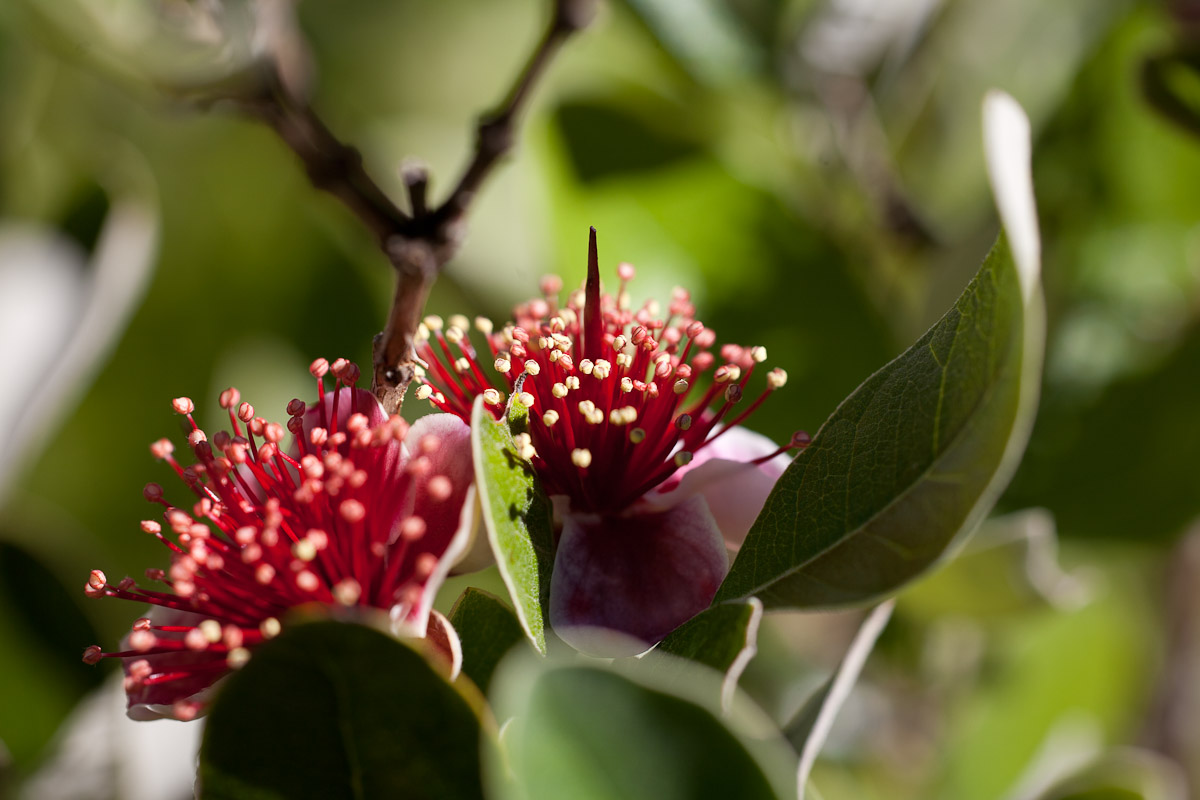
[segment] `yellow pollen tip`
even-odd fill
[[[630,424],[636,421],[638,414],[636,409],[632,406],[627,406],[617,409],[613,409],[610,413],[610,423],[621,426]]]
[[[689,387],[688,381],[684,379],[679,379],[674,383],[673,388],[674,393],[678,395],[684,394],[688,391]]]
[[[465,332],[471,327],[469,319],[464,315],[460,314],[456,314],[448,318],[449,325],[453,328],[457,328],[461,332]]]
[[[521,392],[517,397],[518,402],[527,408],[533,408],[535,401],[534,395],[528,392]]]
[[[556,398],[564,398],[568,393],[568,388],[564,383],[558,382],[552,385],[552,395]]]
[[[504,374],[508,373],[511,369],[511,361],[506,358],[497,358],[494,362],[494,367],[497,372]]]
[[[354,578],[345,578],[337,583],[333,588],[333,594],[336,600],[343,605],[348,606],[352,606],[356,604],[362,595],[361,585]]]
[[[221,641],[222,635],[222,631],[220,623],[213,619],[207,619],[200,623],[198,627],[201,633],[207,641],[214,644]]]
[[[764,362],[767,358],[767,352],[765,347],[761,346],[756,346],[751,348],[750,353],[751,356],[755,362],[760,363]]]
[[[502,402],[502,396],[500,392],[492,387],[483,392],[484,402],[489,405],[496,406]]]
[[[542,417],[543,423],[548,427],[553,427],[558,421],[560,417],[559,413],[552,409],[544,413]]]
[[[768,386],[772,389],[782,388],[786,383],[788,377],[786,371],[780,368],[775,368],[768,373],[767,378]]]
[[[678,467],[682,467],[688,464],[692,460],[693,454],[687,451],[681,451],[675,455],[673,459],[674,464]]]
[[[477,316],[474,321],[475,328],[486,336],[490,336],[494,329],[494,324],[489,318],[481,316]]]
[[[526,460],[530,460],[537,454],[532,444],[532,439],[529,433],[521,433],[514,436],[514,442],[519,456]]]
[[[259,626],[260,633],[267,639],[273,638],[281,632],[282,626],[278,619],[271,617],[262,621]]]
[[[428,400],[433,394],[433,390],[431,386],[427,384],[423,384],[416,389],[416,396],[418,400]]]
[[[592,454],[588,449],[582,448],[577,448],[572,451],[571,456],[572,463],[581,469],[586,469],[592,463]]]
[[[594,363],[589,359],[582,359],[579,364],[579,371],[586,375],[592,374],[594,367]]]
[[[303,538],[294,543],[292,547],[292,552],[295,557],[302,561],[308,562],[313,560],[316,556],[317,550],[314,544],[308,538]]]
[[[631,442],[635,444],[638,444],[644,440],[646,436],[646,432],[642,427],[631,429],[629,437]]]
[[[227,665],[232,669],[238,669],[246,664],[250,659],[250,651],[244,647],[238,647],[230,650],[226,658]]]
[[[621,380],[621,391],[627,393],[632,392],[633,388],[633,382],[631,378],[627,377],[623,377]]]
[[[539,374],[541,369],[539,364],[535,361],[530,360],[525,362],[524,371],[531,376],[535,376]]]
[[[430,331],[437,331],[442,329],[443,325],[443,319],[437,315],[428,315],[423,319],[423,323]]]

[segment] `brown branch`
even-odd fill
[[[267,123],[299,158],[304,165],[307,176],[314,186],[337,197],[372,231],[383,248],[391,237],[411,223],[411,218],[400,210],[365,171],[361,155],[357,149],[341,142],[307,104],[298,103],[275,83],[267,98],[247,106],[251,112]]]
[[[453,191],[436,213],[439,218],[448,219],[461,215],[466,209],[480,186],[498,160],[512,148],[519,115],[525,106],[534,86],[561,45],[570,35],[586,26],[590,21],[594,8],[593,0],[556,0],[554,13],[546,30],[518,79],[509,92],[503,104],[481,120],[477,130],[475,154]]]
[[[278,61],[268,63],[267,91],[251,100],[241,99],[242,106],[268,124],[301,160],[313,185],[339,198],[374,234],[397,272],[397,291],[384,329],[373,342],[373,391],[389,412],[398,411],[417,364],[414,340],[431,287],[462,241],[464,217],[478,190],[515,141],[517,124],[534,88],[562,43],[573,33],[585,27],[593,16],[594,0],[555,0],[552,18],[527,63],[500,106],[479,122],[474,154],[451,194],[431,212],[426,203],[428,177],[424,167],[409,163],[401,170],[413,213],[406,215],[365,171],[360,152],[338,139],[278,70]]]

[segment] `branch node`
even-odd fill
[[[401,164],[400,175],[408,193],[413,218],[418,219],[425,216],[428,212],[426,200],[429,178],[429,172],[424,163],[414,158],[408,158]]]
[[[557,0],[552,26],[557,33],[566,34],[576,32],[588,26],[595,16],[597,4],[595,0]]]
[[[491,159],[499,158],[512,149],[515,139],[515,132],[511,114],[507,111],[497,116],[486,117],[480,121],[477,131],[477,147]]]

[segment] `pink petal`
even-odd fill
[[[374,428],[387,422],[388,416],[374,394],[367,390],[354,387],[341,387],[336,394],[336,416],[334,412],[335,393],[331,391],[325,393],[320,403],[307,408],[303,417],[303,435],[305,439],[305,451],[309,451],[312,429],[323,426],[329,432],[344,432],[348,421],[354,413],[366,416],[369,427]],[[366,448],[355,448],[353,459],[357,467],[383,475],[388,475],[394,483],[400,484],[404,457],[402,442],[390,441],[381,446]],[[374,516],[371,524],[393,527],[404,510],[407,502],[395,502],[387,506],[387,514]],[[344,457],[351,456],[351,445],[348,441],[336,449]],[[299,456],[299,447],[294,443],[292,456]]]
[[[410,551],[410,557],[417,558],[422,554],[431,553],[438,557],[437,564],[425,582],[420,602],[406,616],[407,623],[417,636],[425,635],[429,615],[435,595],[451,569],[468,551],[476,532],[479,515],[475,495],[469,426],[454,414],[440,413],[424,416],[413,423],[405,440],[405,448],[413,460],[425,459],[415,474],[415,493],[412,514],[425,520],[426,532]],[[423,448],[423,442],[435,442],[435,447]]]
[[[348,387],[343,387],[337,390],[337,406],[336,421],[334,417],[334,391],[326,392],[320,403],[308,407],[304,414],[303,430],[306,440],[314,427],[323,427],[330,431],[344,431],[349,417],[356,412],[366,415],[370,427],[375,427],[387,421],[388,416],[374,394],[365,389]]]
[[[225,665],[225,656],[207,651],[191,651],[187,649],[175,652],[122,658],[122,665],[127,676],[134,661],[144,660],[149,663],[154,674],[182,673],[184,677],[174,680],[144,685],[127,693],[127,715],[134,720],[151,720],[163,718],[175,718],[174,703],[185,700],[202,702],[214,684],[230,670]],[[147,615],[154,626],[194,626],[207,618],[199,614],[156,606]],[[121,642],[121,650],[129,650],[128,635]],[[156,632],[159,637],[168,638],[172,634]],[[212,668],[196,669],[201,665],[213,665]]]
[[[567,514],[551,581],[550,618],[556,633],[575,648],[598,656],[632,655],[647,648],[709,605],[728,569],[728,557],[720,532],[703,496],[695,495],[665,511],[632,513],[621,516]],[[631,638],[617,642],[613,633]]]
[[[461,672],[463,658],[461,641],[455,629],[447,618],[437,610],[432,610],[429,615],[427,630],[427,640],[446,658],[446,664],[449,670],[448,679],[454,681]]]
[[[748,462],[775,452],[779,446],[770,439],[741,427],[735,427],[725,431],[711,444],[700,449],[689,464],[677,471],[672,479],[645,496],[643,504],[654,510],[666,510],[698,494],[704,497],[728,547],[734,551],[739,548],[775,483],[792,460],[784,454],[757,465]]]

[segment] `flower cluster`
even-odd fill
[[[431,414],[410,426],[397,416],[387,416],[372,393],[354,387],[360,371],[352,362],[316,360],[309,369],[317,380],[319,402],[311,406],[294,399],[288,406],[292,449],[284,451],[285,426],[264,420],[232,387],[221,394],[220,406],[228,411],[231,430],[208,435],[193,420],[194,403],[183,396],[172,403],[192,427],[187,439],[195,463],[180,465],[168,440],[155,441],[150,451],[170,466],[195,497],[189,508],[172,504],[159,484],[146,485],[144,497],[163,508],[162,520],[143,520],[141,528],[169,549],[170,568],[146,570],[147,587],[128,577],[113,583],[99,570],[92,571],[84,591],[91,597],[116,597],[154,605],[150,615],[136,620],[118,652],[89,647],[83,657],[90,664],[107,657],[123,659],[131,716],[192,718],[204,709],[205,691],[223,675],[247,661],[254,646],[278,633],[288,610],[311,603],[334,607],[370,607],[388,612],[397,633],[453,640],[453,633],[431,609],[434,594],[451,567],[468,548],[475,518],[468,427],[453,415]],[[330,373],[337,381],[328,393],[323,382]]]
[[[786,384],[786,372],[770,369],[759,395],[747,403],[752,378],[766,357],[766,349],[726,344],[713,353],[716,335],[697,318],[688,291],[676,289],[665,311],[653,300],[633,310],[628,287],[636,272],[630,264],[618,265],[619,288],[614,296],[601,290],[594,228],[585,284],[560,305],[561,279],[551,276],[542,281],[543,296],[516,308],[513,323],[498,330],[487,318],[477,318],[475,326],[487,340],[491,364],[518,401],[532,409],[530,429],[520,442],[564,523],[551,585],[551,621],[562,636],[587,649],[587,637],[570,629],[612,629],[651,644],[709,604],[728,568],[726,547],[737,548],[788,459],[782,454],[807,444],[807,434],[799,433],[783,448],[739,427],[773,392]],[[467,421],[477,395],[498,419],[503,413],[507,393],[492,384],[469,338],[467,319],[428,317],[422,328],[418,352],[425,363],[417,396]]]

